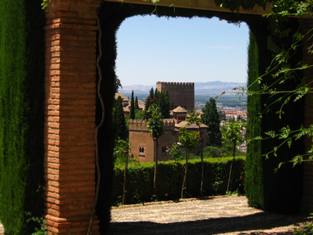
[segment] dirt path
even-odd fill
[[[112,211],[112,217],[111,230],[110,234],[115,235],[152,235],[156,234],[161,235],[198,235],[221,234],[292,234],[293,228],[293,224],[306,220],[300,216],[290,216],[275,214],[264,213],[263,211],[249,207],[246,198],[234,196],[226,197],[221,197],[215,197],[205,200],[193,199],[189,199],[182,202],[159,202],[155,203],[116,207]]]

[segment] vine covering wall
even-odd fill
[[[7,234],[30,234],[35,224],[33,218],[43,216],[43,127],[43,96],[44,72],[43,13],[38,0],[2,0],[0,6],[1,19],[0,24],[0,219],[4,226]]]
[[[285,129],[296,130],[300,129],[303,122],[303,101],[300,99],[292,102],[288,102],[289,91],[296,89],[303,79],[302,71],[296,71],[288,77],[282,73],[282,67],[287,68],[294,68],[302,58],[302,52],[300,48],[284,59],[284,65],[278,64],[275,60],[279,54],[287,50],[292,47],[292,37],[298,28],[297,20],[274,21],[271,19],[264,19],[263,25],[258,26],[250,37],[249,56],[249,87],[248,110],[249,114],[248,127],[249,141],[246,168],[246,190],[250,205],[273,211],[286,212],[294,212],[300,210],[302,182],[302,172],[301,165],[294,166],[292,160],[294,156],[303,154],[304,150],[303,141],[301,138],[296,141],[291,141],[287,144],[284,132]],[[279,133],[279,136],[272,137],[273,133]]]

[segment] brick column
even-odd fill
[[[46,171],[46,218],[48,234],[62,234],[67,235],[86,234],[90,217],[95,201],[95,124],[96,92],[96,36],[97,31],[96,8],[97,4],[90,0],[75,1],[71,0],[51,0],[47,15],[46,38],[46,106],[45,137]],[[98,234],[97,221],[92,234]]]

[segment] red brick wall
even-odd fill
[[[46,204],[47,208],[46,217],[48,234],[86,234],[89,220],[95,199],[95,132],[96,56],[96,34],[97,30],[96,23],[96,2],[88,0],[72,1],[62,1],[56,0],[51,2],[47,15],[46,38],[46,111],[45,131],[46,179]],[[97,234],[97,225],[93,234]]]
[[[154,162],[154,145],[152,136],[146,125],[146,121],[130,121],[129,124],[129,136],[130,150],[132,155],[141,162]],[[170,126],[164,126],[164,131],[162,135],[159,139],[158,154],[158,160],[168,160],[169,158],[168,153],[162,151],[162,147],[170,146],[177,141],[177,134],[174,130],[174,123]],[[144,154],[140,154],[139,150],[140,146],[144,148]]]
[[[172,109],[180,105],[181,106],[185,108],[189,111],[193,111],[194,109],[195,104],[194,91],[194,83],[189,83],[169,82],[157,82],[157,90],[161,92],[168,92],[170,100],[171,107]]]

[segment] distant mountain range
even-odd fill
[[[211,82],[196,82],[195,85],[195,95],[198,96],[207,95],[211,96],[215,96],[220,94],[223,92],[225,92],[230,95],[235,93],[233,89],[236,88],[242,87],[246,87],[246,83],[229,82],[213,81]],[[120,92],[125,94],[126,95],[130,94],[132,90],[133,90],[135,94],[140,95],[147,95],[152,86],[154,89],[156,85],[124,85],[120,90]]]

